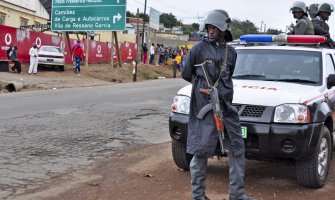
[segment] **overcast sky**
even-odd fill
[[[200,17],[202,17],[206,11],[216,9],[224,9],[229,13],[230,17],[241,20],[245,20],[247,19],[254,23],[260,29],[263,20],[263,31],[264,29],[264,24],[267,29],[270,28],[280,29],[285,32],[287,26],[292,22],[295,23],[295,20],[289,10],[294,0],[220,0],[147,0],[147,13],[150,12],[148,8],[152,7],[162,13],[171,13],[184,23],[191,23],[195,22],[200,23]],[[142,13],[144,10],[144,4],[145,0],[127,0],[127,9],[135,14],[138,7]],[[335,37],[335,12],[330,17],[328,24],[330,27],[331,36]],[[306,5],[308,6],[312,3],[330,2],[332,1],[314,0],[305,0]]]

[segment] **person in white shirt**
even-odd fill
[[[28,72],[29,74],[33,73],[35,74],[37,73],[38,59],[37,47],[36,43],[33,43],[33,44],[29,51],[30,59],[30,64]]]
[[[154,44],[153,42],[150,48],[150,57],[149,64],[154,64],[155,49]]]

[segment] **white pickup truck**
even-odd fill
[[[234,89],[233,105],[238,109],[246,150],[245,158],[258,160],[295,159],[297,180],[304,187],[319,188],[325,185],[332,157],[332,152],[334,145],[335,91],[335,50],[317,47],[303,46],[250,46],[248,47],[235,47],[238,55],[233,77]],[[192,155],[186,153],[187,132],[191,85],[188,85],[178,91],[173,103],[169,121],[169,128],[172,141],[172,148],[173,158],[177,166],[188,171]],[[218,145],[217,155],[222,156]]]

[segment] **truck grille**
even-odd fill
[[[259,106],[247,105],[235,104],[234,106],[236,107],[240,114],[240,116],[247,117],[253,117],[260,118],[262,115],[266,107],[264,106]],[[242,112],[240,111],[241,109],[242,111]]]

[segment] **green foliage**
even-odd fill
[[[129,11],[126,12],[126,17],[136,17],[136,14],[134,14]]]
[[[143,19],[143,16],[145,21],[145,22],[149,22],[149,15],[147,14],[144,15],[144,13],[139,13],[139,18]],[[132,17],[137,18],[136,13],[135,14],[129,11],[126,12],[126,17]]]
[[[159,74],[153,71],[144,71],[142,72],[144,77],[144,78],[149,80],[150,79],[157,79],[159,76]]]
[[[233,19],[232,22],[232,26],[231,24],[232,30],[232,34],[234,39],[238,39],[241,35],[250,34],[257,34],[258,32],[258,30],[254,23],[248,20],[242,21],[241,21],[237,19]]]
[[[162,23],[166,26],[164,27],[171,28],[175,26],[178,26],[180,23],[172,13],[162,13],[160,16],[160,23]]]
[[[193,31],[199,31],[199,29],[200,25],[197,23],[193,23],[192,25]]]
[[[277,35],[283,33],[281,30],[273,29],[269,28],[266,33],[266,34],[270,34]]]

